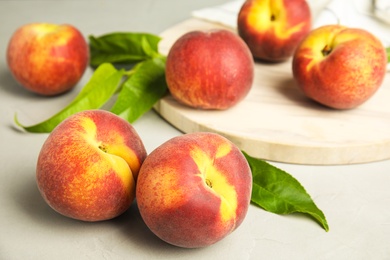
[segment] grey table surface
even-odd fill
[[[147,229],[134,205],[123,215],[113,220],[96,223],[86,223],[66,218],[53,211],[42,199],[35,184],[35,167],[38,154],[47,134],[30,134],[18,130],[13,121],[14,114],[18,113],[20,120],[26,124],[37,122],[46,118],[62,108],[73,99],[92,74],[91,70],[87,71],[78,86],[67,94],[51,98],[40,97],[26,91],[15,82],[8,71],[5,58],[7,44],[13,32],[21,25],[32,22],[70,23],[79,28],[84,35],[99,35],[116,31],[148,32],[157,34],[190,17],[193,10],[227,2],[222,0],[179,1],[175,0],[156,1],[150,0],[70,1],[0,0],[0,149],[1,159],[0,182],[0,259],[215,259],[390,259],[390,161],[385,161],[353,165],[327,166],[315,166],[272,163],[290,173],[300,181],[326,216],[331,230],[326,233],[315,221],[301,214],[283,216],[270,213],[252,205],[244,222],[237,230],[220,242],[207,248],[189,250],[175,247],[162,242]],[[162,119],[155,111],[150,111],[133,124],[143,140],[149,152],[170,138],[183,134]],[[319,10],[319,1],[310,1],[315,11]]]

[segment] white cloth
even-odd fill
[[[345,26],[365,29],[378,37],[382,42],[384,46],[390,46],[390,23],[386,23],[386,18],[390,20],[390,1],[387,0],[388,5],[387,10],[388,14],[386,15],[385,1],[377,1],[377,8],[373,8],[373,0],[332,0],[314,21],[314,28],[327,24],[338,23]],[[378,3],[384,3],[381,5]],[[383,15],[379,17],[378,15]]]

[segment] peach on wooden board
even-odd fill
[[[230,31],[222,29],[215,29],[206,31],[192,31],[185,34],[180,37],[175,42],[168,53],[166,65],[166,80],[170,92],[175,99],[183,104],[194,108],[205,109],[215,109],[220,110],[227,109],[235,105],[245,98],[252,86],[254,75],[254,62],[248,47],[238,35]]]
[[[360,105],[369,99],[377,90],[381,85],[384,79],[386,73],[387,59],[385,48],[378,38],[369,32],[365,30],[357,28],[350,28],[339,25],[326,25],[311,31],[299,45],[294,55],[292,65],[293,75],[299,87],[306,96],[326,106],[336,109],[351,109]]]
[[[255,58],[267,61],[277,62],[286,60],[292,56],[298,44],[311,29],[311,14],[309,6],[305,0],[246,0],[242,6],[238,14],[237,25],[238,34],[244,39]]]

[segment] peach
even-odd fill
[[[285,60],[292,56],[298,44],[311,29],[311,14],[309,6],[305,0],[246,0],[239,11],[237,22],[237,29],[240,36],[244,39],[255,58],[268,61],[277,62]]]
[[[71,25],[60,25],[44,23],[34,23],[24,25],[15,31],[9,42],[7,50],[7,62],[11,73],[17,82],[25,88],[33,92],[41,95],[50,96],[63,93],[73,88],[79,81],[83,75],[89,62],[89,49],[86,41],[78,29]]]
[[[366,30],[355,28],[349,28],[339,25],[327,25],[316,29],[309,33],[297,49],[294,55],[292,64],[293,74],[300,89],[310,98],[326,106],[336,109],[349,109],[357,107],[366,101],[375,93],[382,83],[384,79],[386,71],[387,58],[385,49],[382,43],[373,35]]]
[[[239,149],[227,139],[217,134],[198,132],[172,138],[154,150],[146,159],[141,167],[138,179],[136,191],[137,204],[141,215],[146,224],[155,235],[166,242],[179,247],[192,248],[204,247],[216,243],[238,228],[245,218],[251,200],[252,181],[251,170],[245,158]]]
[[[226,109],[235,105],[243,99],[248,93],[252,86],[254,74],[254,61],[248,48],[239,36],[230,31],[222,29],[216,29],[207,31],[191,31],[181,36],[173,45],[168,53],[166,65],[166,81],[171,94],[178,101],[188,106],[201,109]]]
[[[116,115],[102,110],[89,110],[77,113],[67,118],[54,129],[42,146],[37,162],[36,179],[39,190],[45,200],[54,210],[63,215],[71,218],[86,221],[99,221],[113,218],[121,214],[128,209],[135,197],[135,183],[142,163],[146,157],[146,153],[143,143],[133,127],[128,122]]]

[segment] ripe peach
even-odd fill
[[[171,48],[168,54],[166,65],[166,81],[171,94],[175,99],[184,104],[195,108],[206,109],[226,109],[232,107],[244,98],[247,94],[252,86],[254,74],[254,61],[248,48],[239,36],[230,31],[221,29],[217,29],[209,31],[195,31],[189,32],[180,37]]]
[[[316,29],[309,33],[297,49],[293,59],[292,67],[294,76],[300,88],[308,97],[326,106],[337,109],[350,109],[358,106],[370,98],[382,84],[386,71],[387,58],[385,49],[381,42],[369,32],[362,29],[354,28],[349,28],[339,25],[327,25]]]
[[[101,110],[89,110],[74,114],[58,125],[49,136],[42,147],[37,161],[36,178],[39,190],[45,201],[55,210],[66,217],[87,221],[97,221],[111,219],[126,211],[134,200],[135,192],[135,185],[140,167],[146,156],[146,151],[140,138],[134,129],[128,122],[112,113]]]
[[[251,198],[252,182],[251,170],[245,158],[239,149],[225,138],[217,134],[200,132],[179,136],[169,140],[153,151],[146,159],[141,167],[138,179],[136,191],[137,204],[142,218],[153,233],[166,242],[180,247],[191,248],[204,247],[217,242],[235,230],[243,221],[246,215]]]
[[[10,39],[7,50],[7,60],[9,69],[14,77],[22,86],[31,91],[42,95],[49,96],[56,95],[67,91],[73,88],[79,81],[84,73],[89,61],[89,49],[86,41],[78,29],[70,25],[60,25],[44,23],[27,24],[17,29]]]
[[[254,57],[263,60],[276,62],[286,60],[292,56],[297,46],[302,39],[311,29],[311,14],[309,6],[305,0],[247,0],[242,6],[238,14],[237,27],[239,35],[242,37],[249,47]]]

